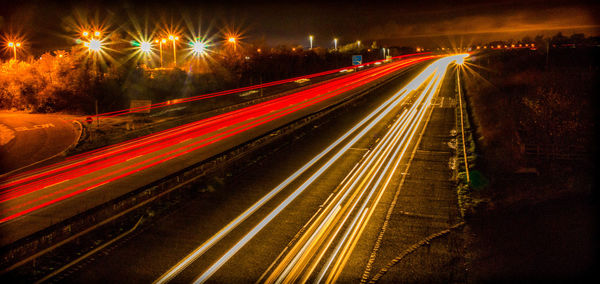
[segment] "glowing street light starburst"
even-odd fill
[[[234,51],[232,52],[237,53],[238,47],[243,48],[245,44],[244,43],[245,36],[246,32],[245,30],[241,29],[241,25],[238,25],[231,23],[227,24],[224,24],[220,31],[223,41],[224,46],[229,48],[229,51]]]
[[[0,41],[4,42],[2,46],[6,53],[11,55],[15,61],[16,59],[17,61],[17,55],[23,51],[24,45],[26,42],[24,37],[20,35],[14,34],[10,34],[8,35],[4,35],[0,36]]]
[[[64,29],[72,34],[63,36],[76,42],[77,51],[74,55],[83,59],[83,64],[92,63],[91,68],[95,69],[98,67],[104,68],[111,64],[117,64],[117,61],[109,54],[118,51],[114,49],[117,43],[112,40],[114,33],[119,29],[112,29],[110,24],[111,20],[110,16],[101,18],[99,13],[93,14],[80,10],[76,10],[74,14],[66,19]]]
[[[211,66],[217,62],[210,55],[215,51],[212,50],[217,34],[213,32],[211,32],[213,28],[213,23],[203,29],[201,20],[195,23],[191,18],[184,16],[183,18],[186,27],[185,40],[181,42],[187,42],[183,56],[185,60],[183,65],[188,68],[189,71],[198,72],[205,72],[211,69]]]
[[[147,54],[151,52],[152,52],[152,43],[147,41],[144,41],[140,43],[140,48],[139,46],[140,51],[141,51]]]
[[[207,45],[205,42],[199,41],[195,41],[190,44],[191,46],[191,51],[193,55],[198,56],[202,56],[206,54],[207,49]]]
[[[90,51],[99,52],[101,51],[103,46],[101,41],[97,39],[92,39],[88,42],[87,47],[88,47]]]

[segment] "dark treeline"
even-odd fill
[[[535,165],[539,167],[563,166],[562,161],[554,160],[538,164],[528,160],[524,152],[525,146],[531,146],[558,149],[559,152],[569,154],[575,151],[591,156],[593,146],[595,94],[597,94],[596,80],[600,67],[598,60],[599,47],[592,46],[577,48],[555,46],[548,49],[542,47],[536,50],[519,49],[485,52],[475,56],[465,82],[469,98],[473,107],[473,115],[482,146],[484,160],[489,172],[501,174],[514,171],[520,167]]]
[[[221,52],[213,54],[205,60],[199,61],[190,60],[179,64],[177,68],[149,68],[139,62],[129,61],[121,63],[94,64],[87,58],[80,56],[75,48],[69,52],[61,51],[50,52],[43,55],[38,59],[27,62],[6,61],[2,64],[0,76],[0,109],[23,110],[46,113],[51,112],[94,113],[97,100],[100,113],[128,108],[131,99],[143,99],[158,102],[262,83],[319,72],[352,65],[351,56],[355,54],[363,54],[363,62],[377,60],[382,58],[381,50],[358,49],[345,52],[339,52],[317,48],[309,51],[281,46],[268,50],[250,49],[240,50],[236,53]],[[401,51],[395,50],[391,55],[398,55]]]
[[[513,44],[519,47],[524,47],[519,45],[532,44],[538,48],[546,48],[551,47],[555,48],[566,47],[571,47],[596,46],[600,45],[600,37],[587,37],[582,33],[575,33],[570,36],[566,36],[559,32],[552,37],[545,37],[542,35],[538,35],[534,37],[526,36],[519,40],[514,39],[501,41],[493,41],[486,43],[480,43],[476,46],[504,47],[502,46],[512,47]]]
[[[478,168],[489,181],[487,188],[472,191],[476,201],[475,212],[468,221],[469,230],[468,243],[475,282],[509,282],[513,280],[534,282],[585,279],[594,271],[597,227],[596,206],[594,201],[596,133],[595,129],[597,102],[600,46],[596,43],[575,43],[559,36],[538,40],[537,49],[502,49],[476,54],[463,79],[474,124],[477,130]]]

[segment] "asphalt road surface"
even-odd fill
[[[368,88],[382,80],[420,62],[431,59],[427,56],[383,64],[379,67],[357,72],[322,83],[292,94],[245,108],[222,114],[161,132],[155,134],[69,158],[63,162],[11,178],[0,184],[0,225],[2,245],[10,243],[47,226],[123,195],[142,186],[197,163],[276,128],[343,100],[355,92]]]
[[[34,114],[3,112],[0,115],[0,132],[2,139],[0,146],[0,175],[52,157],[63,152],[76,142],[78,135],[75,128],[71,122],[61,117],[52,115]]]
[[[426,69],[412,81],[398,80],[372,94],[372,98],[362,106],[311,133],[300,142],[287,146],[254,170],[238,177],[226,189],[192,200],[173,213],[163,217],[148,228],[135,234],[127,241],[86,263],[69,270],[59,278],[63,281],[76,283],[82,281],[100,283],[126,280],[132,282],[182,283],[197,282],[253,282],[258,280],[267,282],[314,280],[333,281],[358,281],[364,272],[354,259],[368,260],[372,242],[365,244],[364,239],[372,241],[376,238],[378,228],[385,214],[385,208],[406,172],[411,155],[417,148],[435,106],[444,106],[444,98],[439,97],[439,90],[452,59],[446,59]],[[362,256],[352,254],[358,246]]]

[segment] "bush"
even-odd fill
[[[53,55],[46,53],[33,63],[19,62],[13,60],[2,63],[0,75],[0,108],[7,109],[25,110],[39,112],[52,112],[65,110],[74,111],[82,111],[81,102],[89,101],[89,94],[85,71],[79,68],[79,60],[68,53],[63,51],[56,51]]]

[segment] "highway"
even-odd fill
[[[307,225],[303,234],[275,263],[264,279],[265,283],[305,281],[333,283],[337,280],[349,257],[374,213],[383,194],[396,174],[400,163],[404,159],[409,147],[415,139],[418,128],[426,117],[435,96],[445,75],[447,63],[443,59],[427,68],[415,82],[423,82],[417,89],[406,88],[398,92],[399,98],[413,100],[412,105],[402,110],[387,132],[373,148],[365,154],[361,160],[337,187],[321,209]],[[402,98],[406,94],[410,94],[410,98]],[[199,282],[204,282],[202,275]]]
[[[378,204],[381,197],[396,174],[396,170],[403,159],[409,145],[415,145],[414,140],[416,133],[429,111],[450,63],[460,61],[466,55],[457,55],[439,59],[430,65],[408,84],[326,148],[248,209],[159,277],[154,283],[165,283],[171,280],[266,203],[275,195],[316,164],[322,159],[326,159],[304,182],[294,188],[292,192],[216,260],[196,276],[193,283],[205,283],[296,199],[305,191],[311,188],[316,180],[327,171],[364,136],[391,113],[398,114],[384,136],[379,139],[375,147],[367,151],[361,159],[334,189],[332,193],[303,227],[301,236],[291,246],[287,246],[259,280],[269,283],[310,282],[335,282],[339,276]]]
[[[61,281],[71,283],[92,279],[98,283],[128,279],[135,282],[185,283],[257,281],[262,282],[332,282],[349,279],[341,276],[357,247],[371,247],[362,243],[365,239],[372,240],[389,199],[404,174],[408,157],[418,144],[435,105],[443,105],[443,100],[437,97],[444,78],[448,81],[447,69],[466,55],[439,59],[416,70],[386,87],[385,94],[375,94],[353,111],[322,128],[317,128],[302,143],[277,153],[261,167],[238,177],[227,188],[187,202],[179,210],[160,219],[152,226],[137,233],[132,239],[113,248],[89,264],[69,271],[60,277]],[[358,265],[361,270],[354,271],[352,280],[359,277],[363,266]]]
[[[379,80],[415,64],[434,58],[434,56],[423,56],[394,62],[327,81],[295,93],[252,106],[205,119],[161,132],[68,158],[63,162],[4,179],[0,187],[0,227],[3,245],[46,227],[122,195],[150,181],[160,179],[169,173],[189,166],[277,127],[343,99],[352,91],[371,85]]]
[[[441,104],[436,97],[449,66],[465,56],[440,58],[411,79],[392,90],[390,95],[349,117],[360,116],[355,119],[344,118],[311,136],[328,143],[312,143],[318,146],[295,145],[266,164],[272,166],[262,169],[258,168],[246,177],[242,177],[225,191],[217,194],[217,198],[208,196],[191,202],[173,214],[162,218],[153,226],[88,266],[76,270],[63,278],[65,282],[77,282],[94,277],[98,282],[128,279],[132,281],[163,283],[187,283],[256,281],[265,282],[336,282],[351,259],[351,255],[367,234],[374,235],[368,227],[383,209],[381,205],[382,197],[398,184],[410,152],[419,144],[420,136],[435,104]]]

